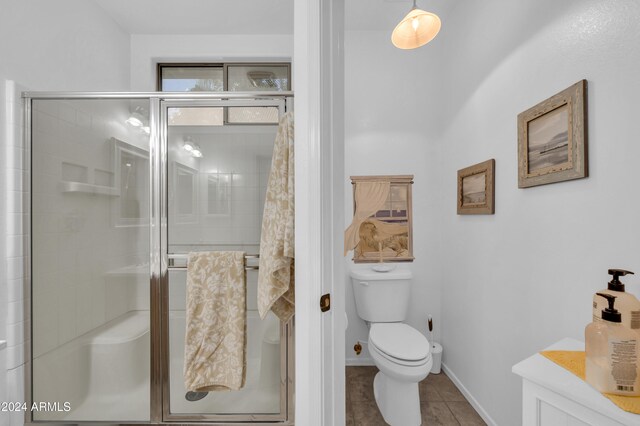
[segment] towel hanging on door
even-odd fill
[[[245,385],[246,375],[246,286],[244,262],[245,253],[238,251],[228,252],[205,252],[189,253],[187,271],[187,291],[184,376],[186,390],[195,392],[228,390],[238,390]]]
[[[288,321],[294,314],[294,220],[295,216],[294,199],[294,127],[293,112],[284,114],[280,121],[273,152],[271,168],[269,177],[262,221],[258,283],[258,307],[260,316],[263,320],[270,309],[282,321]]]

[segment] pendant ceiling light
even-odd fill
[[[438,16],[432,13],[418,9],[416,5],[416,0],[414,0],[412,9],[394,29],[391,39],[394,46],[401,49],[414,49],[426,44],[436,37],[441,27],[441,22]]]

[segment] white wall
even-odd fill
[[[131,89],[135,91],[156,91],[156,66],[158,62],[183,62],[266,61],[290,61],[293,53],[293,35],[160,35],[132,34],[131,39]]]
[[[442,164],[438,168],[443,179],[438,185],[442,200],[437,209],[441,215],[443,244],[437,256],[442,274],[442,297],[444,362],[499,426],[521,424],[520,380],[511,373],[512,365],[565,336],[583,339],[583,329],[590,320],[592,293],[606,286],[608,267],[622,267],[640,272],[640,250],[637,239],[640,203],[634,195],[639,154],[637,110],[640,86],[637,71],[640,67],[640,4],[631,0],[518,1],[491,0],[462,2],[442,27],[452,29],[442,34],[445,92],[441,99],[445,107],[446,127],[437,149],[442,151]],[[585,77],[588,81],[589,178],[527,189],[517,189],[517,114]],[[492,216],[456,216],[456,170],[491,158],[496,158],[496,213]],[[640,278],[629,277],[627,289],[640,296]]]
[[[0,0],[0,41],[0,58],[0,76],[16,81],[32,90],[69,90],[78,91],[127,90],[129,85],[129,36],[114,21],[92,2],[77,0],[62,0],[53,2],[45,0]]]
[[[415,261],[409,266],[414,275],[410,308],[407,322],[425,334],[427,314],[434,317],[436,339],[440,334],[440,270],[439,265],[440,237],[437,213],[441,208],[436,197],[440,183],[436,158],[439,149],[438,130],[438,105],[434,100],[440,84],[440,69],[432,63],[439,53],[440,45],[434,43],[415,51],[401,51],[391,45],[389,31],[347,31],[345,41],[345,229],[353,216],[353,194],[349,176],[358,175],[413,174],[413,229]],[[348,273],[352,265],[352,251],[345,258],[346,309],[349,323],[346,333],[346,364],[373,364],[365,344],[361,356],[356,356],[353,347],[356,342],[367,341],[368,329],[356,312],[352,289]]]

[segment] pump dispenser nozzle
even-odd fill
[[[614,304],[617,297],[615,296],[604,293],[595,293],[598,295],[607,299],[609,307],[602,310],[602,320],[617,323],[621,323],[621,315],[619,311],[614,308]]]
[[[620,276],[625,276],[628,274],[633,274],[635,273],[627,270],[619,269],[609,269],[608,274],[613,276],[613,278],[608,284],[608,289],[614,291],[625,292],[625,286],[619,279]]]

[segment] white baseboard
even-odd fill
[[[465,397],[486,423],[490,426],[497,426],[497,424],[484,409],[475,398],[462,383],[454,373],[443,362],[442,368],[446,374],[456,386]]]
[[[345,361],[345,365],[348,366],[374,366],[375,364],[371,357],[359,357],[357,358],[346,358]]]

